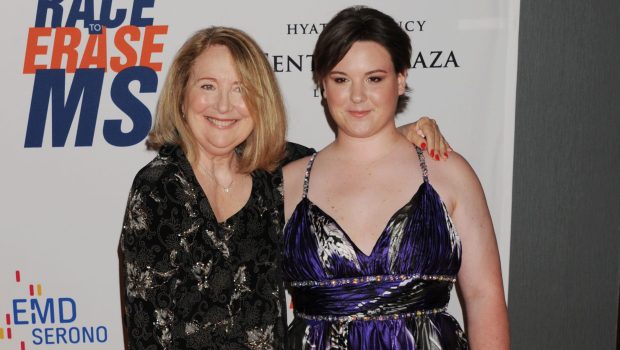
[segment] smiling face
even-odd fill
[[[222,45],[213,45],[207,48],[195,59],[185,90],[185,96],[183,108],[187,124],[197,143],[197,151],[199,155],[216,156],[230,155],[236,147],[246,140],[254,128],[254,121],[244,99],[244,90],[239,78],[236,65],[228,48]]]
[[[330,112],[338,128],[338,136],[345,135],[358,138],[369,137],[387,128],[395,128],[394,120],[399,96],[405,93],[406,73],[396,73],[390,54],[382,45],[372,41],[359,41],[354,43],[340,62],[328,73],[323,81],[324,95]]]

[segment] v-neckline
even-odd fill
[[[431,185],[426,182],[422,182],[418,188],[418,189],[407,202],[396,210],[389,218],[380,234],[378,236],[371,249],[369,254],[367,254],[362,250],[358,246],[349,235],[345,229],[340,225],[336,219],[335,219],[307,196],[303,197],[301,201],[307,201],[311,206],[315,208],[332,223],[333,223],[342,234],[349,244],[356,252],[360,257],[360,255],[367,259],[372,258],[379,246],[382,240],[384,240],[389,228],[397,216],[403,211],[411,206],[414,200],[418,196],[425,184]],[[301,202],[297,205],[301,204]]]
[[[197,191],[204,199],[208,205],[206,209],[210,215],[214,218],[217,225],[221,227],[226,226],[230,226],[230,221],[234,218],[242,213],[251,203],[253,201],[254,193],[256,186],[254,173],[250,173],[251,183],[250,195],[244,204],[235,212],[226,218],[220,221],[215,214],[211,202],[204,189],[200,184],[194,170],[188,162],[189,168],[191,169],[194,183],[194,186],[199,190]]]

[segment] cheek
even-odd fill
[[[327,89],[325,90],[325,94],[324,96],[328,106],[333,107],[337,107],[341,105],[348,100],[347,95],[345,89],[330,88],[332,89]]]
[[[210,105],[209,98],[204,94],[193,92],[194,93],[189,93],[185,104],[189,109],[190,110],[197,111],[201,110]]]
[[[375,90],[369,92],[368,97],[378,106],[386,107],[390,107],[396,104],[399,98],[399,94],[398,87],[394,87],[393,89],[389,88],[384,88]]]
[[[238,110],[244,115],[245,115],[249,116],[250,114],[248,106],[245,101],[241,98],[239,98],[239,101],[234,105],[236,105]]]

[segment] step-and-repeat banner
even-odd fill
[[[230,0],[225,2],[150,0],[33,0],[0,2],[0,44],[2,48],[0,142],[3,152],[0,183],[0,349],[122,349],[122,332],[117,249],[128,191],[134,174],[155,155],[145,150],[144,141],[151,126],[157,97],[173,55],[185,39],[196,30],[211,25],[235,26],[248,32],[260,43],[281,84],[289,113],[289,140],[320,149],[333,139],[311,79],[311,52],[323,25],[339,10],[354,3],[347,1],[278,1],[258,2]],[[426,115],[435,117],[452,146],[470,161],[484,186],[495,224],[505,282],[508,274],[518,10],[518,0],[491,0],[457,1],[416,0],[410,1],[363,1],[393,16],[413,39],[414,55],[408,83],[411,88],[409,108],[397,119],[399,125]],[[452,298],[450,310],[462,320],[457,298]]]

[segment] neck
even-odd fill
[[[228,154],[215,156],[202,154],[197,161],[196,168],[199,171],[215,185],[221,188],[227,193],[231,190],[237,175],[237,161],[235,153],[232,152]]]
[[[236,173],[236,156],[233,152],[232,154],[224,156],[205,156],[201,157],[198,161],[198,165],[213,174],[220,173],[226,174],[227,173]]]
[[[344,155],[343,159],[354,159],[357,164],[373,162],[384,157],[392,151],[394,147],[403,142],[403,138],[396,128],[392,128],[381,132],[370,137],[362,138],[352,137],[340,132],[332,146],[335,151]]]

